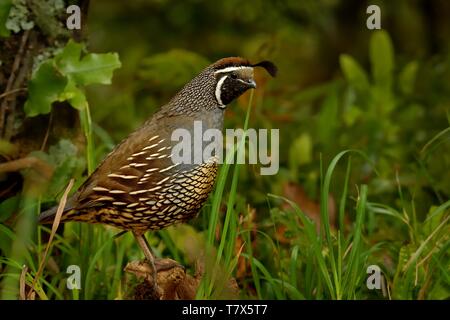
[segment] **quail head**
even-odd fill
[[[187,84],[165,105],[139,128],[119,144],[112,151],[68,201],[61,218],[61,222],[74,221],[106,224],[133,232],[147,259],[153,264],[153,257],[143,235],[146,230],[157,230],[176,223],[186,221],[196,216],[212,190],[217,174],[218,164],[215,157],[198,163],[177,163],[172,160],[172,148],[177,141],[172,141],[171,137],[174,130],[182,128],[192,133],[194,129],[194,122],[201,122],[202,130],[213,129],[222,129],[224,112],[227,105],[249,89],[256,88],[256,84],[253,78],[253,67],[263,67],[274,77],[277,70],[273,63],[265,61],[253,65],[247,60],[236,57],[222,59],[207,67]],[[40,216],[40,223],[52,223],[56,213],[56,207],[43,212]]]

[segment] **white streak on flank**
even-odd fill
[[[144,148],[143,149],[143,150],[147,150],[155,147],[159,144],[157,143],[155,144],[153,144]]]
[[[133,191],[128,194],[132,195],[135,195],[143,193],[145,193],[149,190],[136,190],[138,191]]]
[[[151,172],[157,171],[159,169],[157,168],[149,168],[151,169],[147,169],[146,172],[150,173]]]
[[[131,162],[130,167],[137,167],[135,168],[140,167],[146,166],[149,164],[145,163],[132,163]]]
[[[127,208],[131,208],[136,206],[140,204],[137,202],[133,203],[132,203],[128,205],[127,204]]]
[[[215,96],[217,101],[222,108],[225,105],[222,103],[221,96],[221,91],[223,83],[227,77],[228,76],[223,76],[222,79],[221,77],[217,83],[215,91]]]
[[[114,202],[111,204],[116,205],[120,205],[118,206],[126,205],[126,203],[124,202]]]
[[[131,167],[129,165],[125,165],[120,168],[121,169],[127,169]],[[131,160],[133,160],[132,158]]]
[[[113,178],[131,179],[136,179],[139,177],[131,175],[125,175],[115,174],[111,173],[113,174],[108,174],[108,177]]]
[[[101,197],[96,199],[96,201],[110,201],[114,200],[114,198],[106,196],[105,197]]]
[[[157,152],[160,152],[166,149],[167,149],[167,147],[163,147],[159,149],[158,148]]]
[[[155,187],[146,191],[150,192],[155,191],[162,188],[161,186],[156,186],[158,187]]]
[[[247,69],[253,69],[253,67],[247,66],[239,66],[237,67],[229,67],[215,71],[215,74],[222,73],[226,73],[238,70]]]
[[[178,165],[178,163],[173,165],[172,165],[163,169],[159,170],[160,173],[167,171],[173,168]]]
[[[148,140],[150,142],[160,137],[158,136],[160,135],[155,135],[157,136],[154,136]]]
[[[93,191],[101,191],[99,192],[104,191],[109,191],[109,189],[102,187],[95,187],[94,186]]]
[[[163,179],[158,182],[157,185],[160,185],[167,181],[167,180],[171,178],[169,177],[167,177]]]
[[[151,160],[152,157],[156,157],[160,155],[160,153],[153,153],[155,154],[150,154],[149,157],[146,158],[147,160]]]
[[[127,193],[125,191],[121,190],[113,190],[109,191],[109,193],[114,194],[120,194]]]
[[[140,151],[142,152],[138,152],[131,155],[133,157],[134,157],[146,154],[146,152],[144,151]]]

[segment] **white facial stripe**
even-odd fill
[[[252,69],[252,67],[246,66],[241,66],[239,67],[229,67],[222,69],[219,70],[215,72],[215,74],[222,73],[226,73],[238,70],[247,69]]]
[[[223,84],[223,83],[228,76],[222,76],[217,83],[215,91],[215,94],[217,101],[222,108],[225,107],[222,102],[221,97],[221,88]]]

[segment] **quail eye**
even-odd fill
[[[237,74],[233,73],[232,72],[230,76],[232,80],[233,79],[237,79],[238,78]]]

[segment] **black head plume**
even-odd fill
[[[275,64],[270,61],[265,60],[251,66],[254,67],[261,67],[265,69],[272,77],[276,77],[278,70],[278,69]]]

